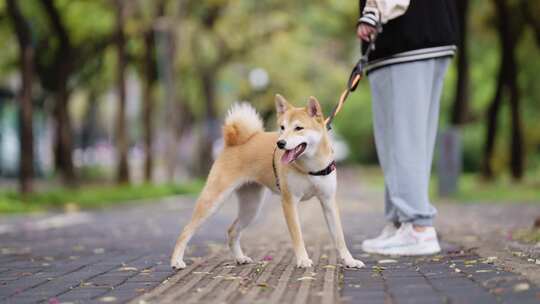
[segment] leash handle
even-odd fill
[[[367,48],[364,54],[360,58],[355,65],[350,74],[348,82],[347,87],[340,96],[338,103],[334,107],[331,113],[325,121],[326,126],[328,130],[331,130],[331,124],[336,115],[340,112],[344,104],[350,93],[355,91],[360,81],[364,75],[364,69],[369,60],[369,56],[372,50],[375,50],[375,42],[378,35],[382,30],[382,24],[378,21],[376,28],[376,32],[372,36],[370,40]]]
[[[370,53],[375,50],[375,42],[377,38],[378,34],[382,32],[382,25],[379,21],[376,26],[376,30],[374,34],[370,38],[368,45],[364,54],[360,58],[351,72],[349,79],[348,85],[348,89],[352,92],[357,88],[358,82],[355,83],[354,80],[358,74],[363,76],[364,72],[365,65],[367,65],[369,58]]]

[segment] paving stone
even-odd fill
[[[385,270],[384,272],[383,270],[383,276],[387,278],[396,278],[400,277],[404,278],[408,280],[413,280],[416,278],[423,278],[423,276],[420,272],[416,271],[394,271],[388,270],[390,271]]]
[[[125,302],[139,296],[155,287],[156,283],[142,283],[136,282],[138,283],[127,283],[122,285],[93,299],[100,301],[99,300],[104,297],[110,297],[114,298],[116,302]]]
[[[446,298],[442,296],[438,295],[429,295],[427,296],[421,295],[413,297],[402,296],[404,297],[398,296],[394,296],[393,299],[392,303],[397,304],[444,304],[448,303]]]
[[[448,296],[450,303],[465,304],[489,304],[496,303],[498,302],[496,298],[497,297],[485,295],[487,296],[479,296],[457,295],[451,295],[449,296]],[[517,303],[521,303],[519,302],[514,302]]]
[[[169,258],[175,241],[182,227],[190,219],[194,198],[187,198],[147,205],[140,205],[88,213],[90,222],[63,228],[29,232],[16,228],[14,233],[0,235],[0,244],[14,253],[0,254],[0,303],[47,303],[51,299],[75,303],[123,303],[148,299],[150,303],[333,303],[341,299],[342,303],[453,303],[538,303],[540,299],[538,287],[531,283],[528,291],[514,292],[513,287],[518,283],[529,283],[518,275],[499,269],[494,265],[481,263],[478,255],[442,241],[443,250],[442,254],[426,257],[386,257],[366,254],[360,250],[361,241],[377,233],[383,222],[381,207],[382,192],[367,193],[351,181],[353,176],[340,173],[340,201],[344,229],[352,254],[366,263],[367,267],[358,271],[340,268],[317,203],[309,202],[300,206],[302,229],[314,267],[306,270],[296,269],[289,236],[277,198],[273,196],[261,214],[265,217],[246,230],[242,243],[246,253],[258,261],[269,256],[272,260],[264,263],[236,266],[226,247],[226,230],[236,215],[236,205],[228,201],[218,214],[206,223],[194,237],[186,254],[186,261],[191,270],[187,273],[173,271],[169,265]],[[22,217],[9,222],[22,227],[27,224],[29,218]],[[208,256],[221,251],[216,266]]]
[[[86,287],[81,287],[69,291],[56,297],[55,298],[61,302],[66,302],[90,300],[91,299],[99,296],[111,291],[111,288]]]
[[[27,295],[22,295],[15,297],[10,298],[3,300],[3,303],[10,304],[30,304],[30,303],[34,304],[42,301],[44,302],[48,302],[49,298],[45,297],[41,297],[31,294]]]
[[[390,303],[386,301],[386,297],[388,297],[383,294],[381,295],[367,295],[359,294],[349,291],[345,291],[342,293],[343,301],[347,303],[368,303],[379,304]]]
[[[170,274],[161,272],[157,272],[153,273],[150,272],[146,273],[140,273],[136,275],[129,278],[127,282],[161,282],[165,279],[171,276]]]
[[[128,280],[131,275],[112,275],[108,273],[106,274],[100,275],[90,279],[87,282],[97,286],[115,286],[120,284],[123,283]]]
[[[7,297],[15,292],[15,289],[4,286],[0,286],[0,299]]]

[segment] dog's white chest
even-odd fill
[[[291,172],[287,177],[288,188],[291,193],[302,201],[310,199],[315,196],[317,197],[324,196],[331,196],[335,193],[336,187],[336,175],[335,171],[325,176],[316,176],[301,174],[302,173]]]

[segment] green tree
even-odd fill
[[[118,101],[118,106],[116,120],[116,130],[115,130],[117,149],[117,179],[118,183],[129,183],[129,169],[128,160],[129,142],[126,130],[126,82],[125,77],[127,62],[125,26],[125,18],[126,10],[124,0],[115,0],[116,23],[115,38],[115,44],[117,55],[117,79]]]
[[[88,75],[80,75],[88,72],[88,66],[113,41],[110,34],[103,34],[103,27],[108,28],[105,10],[100,10],[100,3],[73,2],[73,5],[64,1],[39,0],[44,12],[34,13],[41,22],[40,13],[44,14],[45,23],[38,35],[38,45],[40,50],[36,55],[36,68],[42,87],[53,96],[54,100],[53,116],[55,120],[56,138],[54,150],[56,168],[61,174],[65,183],[70,184],[76,183],[76,175],[72,156],[74,143],[73,124],[68,110],[71,94],[76,87],[86,87],[86,83],[77,81],[78,76],[88,77]],[[104,20],[104,24],[95,23],[93,17],[97,15]],[[87,13],[86,18],[73,18],[82,13]],[[89,4],[93,10],[84,11]],[[91,28],[87,25],[92,25],[95,30]]]
[[[33,118],[32,89],[34,74],[34,56],[35,50],[32,41],[32,33],[28,22],[22,14],[20,9],[15,0],[7,0],[7,10],[15,33],[16,33],[19,49],[19,67],[21,75],[21,82],[22,86],[21,91],[17,96],[20,102],[19,138],[21,155],[19,165],[19,179],[20,191],[23,193],[28,193],[32,191],[32,181],[34,170],[33,164],[34,160],[33,127]]]
[[[487,115],[486,140],[483,173],[484,177],[489,178],[493,178],[493,171],[491,162],[493,157],[498,125],[498,116],[502,102],[505,93],[507,93],[511,116],[511,130],[510,153],[511,157],[510,166],[512,177],[517,180],[523,178],[524,168],[524,156],[522,123],[520,112],[520,96],[517,78],[518,69],[518,65],[516,57],[516,50],[524,29],[522,23],[518,21],[519,11],[516,6],[510,5],[507,0],[494,0],[496,10],[497,22],[497,28],[499,36],[501,55],[500,66],[495,95],[488,109]]]
[[[468,114],[469,92],[469,69],[468,44],[468,30],[469,6],[470,8],[469,0],[456,0],[458,23],[458,30],[459,34],[458,39],[458,48],[459,52],[457,58],[457,76],[455,97],[451,115],[451,123],[454,125],[461,125],[466,122]]]

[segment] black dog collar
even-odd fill
[[[335,169],[336,171],[336,165],[335,161],[332,161],[325,169],[315,172],[309,172],[310,175],[317,176],[324,176],[328,175],[334,171]]]
[[[318,176],[324,176],[328,175],[334,171],[335,169],[336,171],[336,165],[335,161],[332,161],[325,169],[315,172],[308,172],[309,175]],[[273,152],[272,161],[272,167],[275,179],[275,183],[276,187],[279,191],[281,191],[280,182],[275,162],[275,154],[277,150],[277,147],[275,147]]]

